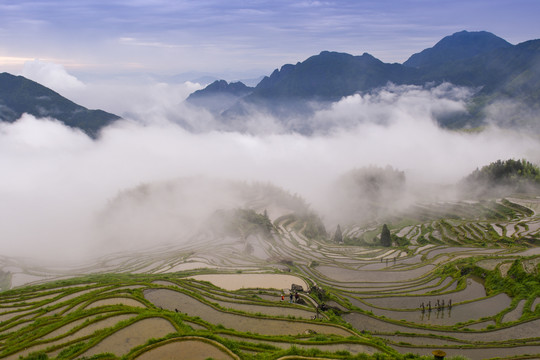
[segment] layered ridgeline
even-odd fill
[[[70,127],[80,129],[90,136],[95,138],[101,129],[106,126],[119,119],[119,116],[100,110],[90,110],[69,100],[52,90],[33,81],[21,76],[15,76],[8,73],[0,73],[0,121],[9,122],[13,122],[20,118],[22,114],[27,113],[39,118],[43,118],[48,117],[56,119]]]
[[[198,90],[189,95],[186,101],[194,105],[206,108],[215,114],[218,114],[232,106],[241,98],[252,93],[254,88],[247,86],[241,82],[233,82],[229,83],[224,80],[216,80],[202,90]]]
[[[326,107],[346,96],[376,92],[389,84],[402,85],[412,85],[427,89],[446,83],[469,88],[473,95],[468,98],[466,111],[433,115],[441,126],[452,128],[465,128],[481,126],[488,120],[507,127],[521,127],[540,131],[536,115],[540,102],[540,40],[532,40],[513,45],[491,33],[462,31],[446,37],[432,47],[413,55],[402,64],[385,63],[366,53],[360,56],[326,51],[295,64],[286,64],[261,80],[254,89],[240,82],[232,83],[220,79],[189,96],[187,102],[196,106],[206,108],[221,121],[216,126],[221,129],[239,131],[246,129],[246,124],[259,118],[250,115],[255,112],[273,115],[284,129],[309,134],[319,129],[343,124],[322,125],[309,117],[315,110]],[[13,122],[25,112],[40,118],[49,117],[57,119],[70,127],[78,128],[95,138],[100,129],[117,120],[118,116],[99,110],[90,110],[78,105],[47,88],[23,77],[2,73],[0,77],[0,121]]]
[[[262,80],[248,95],[241,97],[237,103],[223,113],[225,120],[247,113],[253,106],[283,118],[312,111],[314,101],[319,106],[339,100],[343,97],[359,93],[367,93],[391,83],[398,85],[436,86],[444,82],[472,88],[476,94],[470,99],[467,113],[437,119],[442,126],[458,128],[482,125],[486,117],[486,111],[490,105],[503,101],[509,101],[537,109],[540,98],[540,39],[513,45],[489,32],[471,32],[463,31],[444,38],[433,47],[413,55],[402,64],[391,64],[385,63],[366,53],[358,57],[344,53],[324,51],[294,65],[286,64]],[[197,93],[198,101],[207,95],[209,99],[214,93],[215,83]],[[507,125],[516,125],[516,119],[508,119]]]

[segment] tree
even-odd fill
[[[390,247],[392,243],[392,241],[390,231],[385,223],[382,228],[381,235],[381,239],[380,239],[382,247],[383,246]]]
[[[342,232],[340,228],[340,225],[338,224],[337,228],[333,237],[333,241],[336,243],[343,243],[343,239]]]

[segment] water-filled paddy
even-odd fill
[[[497,323],[493,320],[487,320],[489,321],[484,321],[473,324],[472,324],[465,326],[466,328],[476,330],[485,330],[490,326],[495,326],[496,324]]]
[[[292,283],[302,285],[305,290],[308,287],[306,282],[301,278],[292,275],[274,274],[210,274],[208,275],[197,275],[190,278],[197,280],[210,282],[214,285],[230,291],[238,290],[244,288],[256,288],[267,289],[271,288],[278,289],[289,289]]]
[[[536,354],[540,353],[540,346],[526,346],[504,347],[482,348],[474,346],[470,348],[444,348],[444,350],[448,356],[457,356],[459,355],[464,356],[472,360],[480,360],[490,358],[508,358],[528,354]],[[411,352],[426,356],[432,356],[432,352],[435,348],[423,348],[419,347],[411,348],[396,345],[392,345],[392,347],[401,352]]]
[[[454,338],[458,340],[483,342],[487,343],[520,339],[536,338],[540,336],[539,332],[540,326],[540,319],[538,319],[513,326],[496,330],[472,332],[456,331],[447,331],[410,327],[381,320],[359,313],[351,313],[343,316],[345,320],[359,330],[370,331],[376,333],[394,334],[394,332],[424,334],[424,335],[431,334]]]
[[[391,309],[399,309],[404,310],[419,309],[422,302],[427,306],[430,301],[433,307],[436,305],[437,300],[445,300],[447,305],[450,299],[454,305],[460,302],[473,300],[485,297],[486,295],[484,286],[481,283],[474,279],[467,279],[466,288],[460,291],[452,292],[446,292],[443,294],[429,295],[425,294],[414,296],[398,296],[376,297],[366,298],[365,301],[377,307]]]
[[[29,275],[31,274],[21,273],[13,273],[11,279],[11,288],[15,288],[20,287],[24,285],[30,284],[34,282],[39,282],[49,278],[45,276]]]
[[[145,352],[139,356],[136,357],[137,360],[153,360],[157,359],[164,360],[184,359],[197,360],[204,360],[209,358],[217,360],[223,360],[238,359],[235,355],[230,352],[226,352],[219,344],[206,339],[202,340],[188,340],[178,339],[178,341],[170,342]]]
[[[17,359],[21,356],[26,356],[31,353],[45,349],[52,346],[66,343],[82,337],[90,335],[97,330],[102,329],[113,326],[120,321],[127,319],[135,315],[127,315],[123,315],[115,316],[102,320],[98,321],[87,326],[79,330],[73,334],[58,339],[58,340],[37,345],[25,348],[24,350],[16,353],[6,358],[9,360],[13,359]],[[40,340],[45,340],[52,337],[46,336]],[[58,334],[54,334],[53,338],[59,335]]]
[[[476,263],[476,265],[483,268],[484,269],[489,270],[493,270],[501,263],[505,261],[509,261],[506,259],[484,259],[486,260],[481,260]]]
[[[278,316],[282,317],[293,316],[299,318],[309,319],[315,315],[315,312],[301,309],[287,307],[275,306],[267,306],[223,301],[215,301],[220,307],[234,309],[253,314],[258,313],[267,315],[272,316]]]
[[[476,256],[485,272],[500,270],[504,276],[517,256],[538,254],[538,248],[517,253],[501,248],[447,245],[409,246],[407,250],[392,248],[367,248],[331,244],[299,236],[293,226],[281,226],[272,241],[254,237],[243,239],[227,237],[214,246],[210,239],[184,246],[181,251],[170,248],[158,252],[101,259],[98,267],[80,267],[85,271],[150,272],[146,275],[96,276],[97,280],[86,278],[96,289],[67,281],[25,292],[19,297],[12,293],[0,298],[2,344],[16,344],[17,329],[37,334],[38,341],[29,341],[27,351],[33,351],[55,346],[47,355],[54,356],[67,347],[80,343],[85,357],[97,352],[109,351],[121,356],[151,338],[158,338],[174,332],[174,339],[163,340],[147,353],[139,353],[140,359],[185,357],[189,350],[192,358],[220,357],[224,353],[212,345],[196,340],[176,341],[177,336],[196,335],[186,326],[182,326],[182,334],[176,333],[175,325],[158,316],[163,316],[218,336],[262,346],[238,345],[242,353],[266,352],[264,343],[286,350],[294,344],[301,348],[316,348],[326,351],[348,351],[354,354],[376,352],[376,347],[355,343],[349,336],[368,342],[372,339],[330,323],[334,315],[328,310],[321,321],[310,321],[315,306],[323,302],[342,310],[341,317],[359,330],[365,330],[392,342],[399,351],[429,354],[433,347],[443,347],[449,355],[470,354],[472,358],[525,352],[538,353],[540,319],[518,323],[523,313],[540,304],[540,299],[514,301],[515,309],[509,308],[511,300],[505,293],[487,298],[482,283],[469,279],[465,289],[457,291],[458,279],[464,279],[463,263],[448,263],[460,258]],[[440,229],[436,221],[395,230],[411,239],[419,237],[430,224],[438,228],[432,235],[447,243],[449,237],[459,242],[473,242],[487,236],[490,225],[457,220],[448,222],[460,234]],[[282,292],[286,294],[292,283],[308,288],[302,277],[323,288],[331,297],[321,292],[302,294],[309,305],[299,306],[280,301]],[[136,308],[133,313],[121,315],[103,306],[122,303]],[[215,265],[231,274],[200,275],[189,281],[185,276],[210,272]],[[126,326],[137,316],[160,320],[159,329],[146,320]],[[532,258],[523,262],[525,271],[534,272],[539,260]],[[375,314],[349,312],[352,304]],[[422,301],[426,306],[431,300],[432,312],[419,310]],[[105,315],[116,314],[108,319],[99,319],[98,311],[108,311]],[[526,234],[526,225],[519,225],[515,234]],[[445,310],[437,310],[436,301],[445,300]],[[20,266],[19,273],[40,274]],[[257,247],[254,251],[245,251],[247,242]],[[77,293],[71,294],[68,288],[79,285]],[[150,303],[137,297],[145,286],[143,295]],[[270,269],[280,269],[282,274],[268,273]],[[238,331],[237,336],[228,335],[230,328]],[[502,345],[518,345],[514,348],[498,349]],[[455,353],[460,345],[472,347]],[[448,264],[444,272],[432,271]],[[96,344],[91,342],[105,335],[105,339]],[[44,332],[39,329],[42,323],[48,323]],[[65,316],[72,316],[73,321],[65,323]],[[311,343],[325,338],[326,344]],[[528,230],[540,223],[536,218]],[[184,275],[171,272],[191,270]],[[451,298],[453,305],[451,310],[446,306]],[[26,350],[12,355],[14,360]],[[511,226],[523,221],[512,219]],[[206,267],[200,273],[192,269]],[[335,333],[338,337],[320,336]],[[36,307],[38,301],[49,302]],[[489,346],[486,350],[471,348]],[[145,335],[146,327],[154,328]],[[501,253],[501,257],[494,256],[493,252]],[[122,319],[130,321],[119,324]]]
[[[55,337],[64,335],[76,327],[82,324],[87,321],[88,321],[95,317],[85,317],[71,322],[51,332],[45,336],[42,337],[43,340],[55,338]]]
[[[121,315],[111,316],[94,322],[78,330],[74,333],[61,339],[64,342],[70,341],[90,335],[96,331],[99,330],[115,326],[117,324],[122,321],[130,319],[136,316],[136,314],[123,314]]]
[[[28,321],[26,321],[10,327],[8,328],[3,329],[5,330],[0,331],[0,335],[4,335],[9,333],[17,331],[22,328],[30,324],[32,322]]]
[[[454,281],[454,279],[448,277],[439,283],[431,286],[430,287],[424,286],[417,290],[409,291],[407,291],[407,294],[411,295],[416,294],[424,295],[429,292],[449,292],[454,291],[457,287],[457,281]]]
[[[501,312],[510,305],[511,299],[505,294],[499,294],[493,297],[470,302],[463,304],[453,305],[452,308],[437,309],[433,303],[432,311],[426,310],[423,313],[421,310],[403,311],[396,311],[376,308],[368,306],[353,298],[349,298],[351,303],[378,316],[384,316],[390,319],[399,320],[405,320],[410,322],[446,326],[450,326],[462,322],[493,316]],[[446,300],[447,304],[449,298],[440,296],[439,299]]]
[[[167,289],[152,289],[144,292],[145,298],[153,303],[157,306],[173,311],[177,310],[190,316],[196,317],[197,316],[204,320],[213,324],[220,324],[227,328],[238,330],[236,331],[258,333],[264,335],[293,335],[305,333],[311,330],[321,334],[334,334],[347,337],[355,334],[345,329],[337,326],[311,323],[280,320],[243,316],[219,311],[185,294]]]
[[[536,309],[539,304],[540,306],[540,297],[537,297],[534,301],[531,306],[531,311],[535,311],[535,309]]]
[[[454,345],[458,346],[464,344],[463,342],[452,340],[436,338],[437,337],[424,336],[416,335],[412,336],[400,335],[378,335],[376,336],[393,342],[396,344],[402,343],[406,343],[417,346],[428,346],[432,345],[441,346],[449,346]]]
[[[519,320],[523,312],[524,307],[526,300],[522,299],[517,305],[516,308],[505,314],[502,319],[502,322],[511,322]]]
[[[408,281],[416,279],[427,274],[435,268],[433,265],[425,265],[416,269],[395,271],[389,270],[377,270],[369,271],[345,269],[343,268],[331,266],[320,266],[315,269],[326,277],[335,281],[345,283],[372,282],[385,282]]]
[[[25,314],[32,312],[19,312],[15,311],[17,312],[7,313],[0,315],[0,323],[3,323],[16,317]]]
[[[83,356],[90,357],[98,353],[109,352],[119,356],[125,355],[133,348],[144,343],[152,338],[160,338],[170,333],[176,332],[175,327],[167,320],[160,318],[151,318],[141,320],[120,330],[109,336],[84,353]]]
[[[430,251],[427,256],[427,259],[431,259],[438,255],[443,254],[452,254],[456,253],[463,254],[461,253],[474,254],[491,254],[505,251],[504,250],[498,249],[480,249],[476,248],[454,247],[448,247],[446,248],[440,248]]]
[[[380,351],[375,347],[362,344],[347,342],[341,342],[333,344],[316,344],[296,343],[292,344],[287,342],[263,340],[259,339],[254,339],[225,334],[220,334],[220,337],[258,344],[257,343],[272,345],[281,349],[287,349],[294,345],[296,348],[311,349],[315,348],[330,352],[343,351],[347,351],[353,354],[365,353],[370,355]]]
[[[379,296],[384,296],[390,294],[396,295],[411,294],[423,294],[446,285],[443,284],[446,280],[442,282],[440,278],[437,278],[427,281],[423,279],[407,282],[396,283],[392,286],[388,286],[392,283],[369,283],[369,286],[363,287],[350,287],[340,286],[335,288],[344,289],[350,289],[358,293],[367,294],[369,293],[368,297]],[[449,291],[456,286],[453,284],[445,291]]]
[[[85,309],[90,309],[103,306],[121,305],[125,305],[127,306],[143,308],[147,306],[138,301],[130,298],[116,297],[114,298],[110,298],[97,300],[91,303],[87,306],[86,305]]]
[[[158,272],[166,273],[170,273],[182,271],[192,270],[206,268],[216,268],[216,266],[207,264],[202,262],[184,262],[186,263],[179,264],[172,267],[165,268]]]
[[[17,306],[20,306],[21,309],[26,308],[44,300],[49,300],[60,295],[56,292],[51,294],[24,299],[15,299],[10,303],[2,303],[2,307],[0,309],[0,313],[7,311],[17,310]],[[13,307],[11,307],[12,304],[17,304]]]

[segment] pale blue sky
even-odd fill
[[[169,75],[191,71],[208,72],[224,77],[265,75],[285,63],[295,63],[323,50],[331,50],[359,54],[367,52],[386,62],[403,62],[412,54],[433,45],[444,36],[463,30],[475,31],[482,30],[490,31],[513,44],[540,37],[540,0],[392,0],[342,1],[229,0],[225,1],[212,0],[180,1],[156,0],[0,0],[0,71],[15,71],[25,61],[35,58],[64,65],[70,72],[108,74],[129,72],[156,73]]]

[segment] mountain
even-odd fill
[[[255,88],[250,98],[274,98],[322,100],[338,100],[342,97],[350,95],[360,91],[365,91],[385,85],[390,81],[397,84],[413,83],[417,70],[397,64],[386,64],[367,53],[360,56],[355,56],[343,53],[324,51],[318,55],[313,56],[304,61],[293,65],[289,64],[282,66],[280,70],[275,70],[269,77],[265,77]]]
[[[191,94],[190,95],[187,100],[191,101],[202,98],[208,95],[224,94],[228,95],[232,95],[238,97],[244,96],[252,92],[253,88],[247,86],[241,82],[233,82],[229,83],[224,80],[216,80],[205,88],[201,90],[198,90]]]
[[[491,95],[497,92],[499,96],[530,96],[531,90],[535,95],[540,87],[540,82],[536,81],[540,67],[540,40],[534,40],[513,46],[501,38],[487,32],[471,32],[463,31],[444,38],[433,47],[413,55],[403,64],[391,64],[385,63],[366,53],[361,56],[354,56],[349,54],[324,51],[294,65],[286,64],[261,81],[247,99],[291,99],[335,101],[345,96],[360,92],[366,92],[385,85],[389,82],[396,84],[421,85],[428,83],[450,82],[456,85],[482,88],[481,95]],[[533,103],[537,100],[534,96]]]
[[[250,94],[237,99],[236,103],[224,111],[220,108],[223,122],[230,123],[242,118],[254,108],[275,115],[290,130],[310,133],[311,124],[306,119],[316,110],[355,93],[366,93],[391,83],[399,85],[437,85],[445,82],[473,88],[475,93],[467,105],[468,112],[448,115],[437,119],[440,125],[453,128],[474,127],[483,125],[490,112],[490,105],[510,102],[514,108],[519,108],[523,105],[536,111],[540,109],[540,39],[513,45],[491,33],[483,31],[477,32],[461,31],[442,39],[432,47],[413,55],[402,64],[385,63],[366,53],[360,56],[355,56],[345,53],[324,51],[296,64],[286,64],[261,80]],[[540,125],[530,116],[522,116],[515,112],[495,120],[504,126],[525,126],[540,130]]]
[[[233,82],[229,83],[224,80],[216,80],[205,88],[194,92],[186,99],[187,102],[194,105],[205,108],[213,113],[218,114],[234,105],[238,99],[250,94],[253,90],[253,88],[247,86],[241,82]]]
[[[442,120],[442,125],[455,128],[482,125],[490,105],[498,103],[506,103],[505,109],[511,106],[522,109],[505,115],[507,119],[498,119],[499,125],[512,127],[517,126],[540,130],[540,124],[535,123],[533,118],[520,112],[540,111],[540,40],[531,40],[516,45],[502,46],[489,51],[480,53],[472,57],[444,62],[435,61],[421,69],[422,74],[420,79],[421,83],[433,82],[438,83],[446,81],[456,85],[472,87],[479,89],[468,105],[469,112],[456,118]]]
[[[523,102],[531,106],[535,106],[537,110],[540,104],[540,40],[531,40],[519,44],[505,51],[497,51],[491,54],[480,57],[475,64],[478,70],[482,65],[486,66],[489,72],[488,76],[498,77],[500,81],[495,81],[492,86],[485,89],[497,96],[503,96],[514,99],[518,99]],[[486,78],[486,83],[489,83]]]
[[[71,127],[80,129],[94,139],[98,136],[100,129],[119,119],[119,116],[100,110],[90,110],[71,101],[63,97],[54,91],[33,81],[20,76],[15,76],[8,73],[0,73],[0,121],[13,122],[20,118],[24,112],[39,118],[48,117],[54,118]]]
[[[229,109],[222,112],[224,123],[241,128],[241,120],[254,109],[270,114],[279,119],[284,129],[308,135],[316,130],[311,124],[302,119],[313,114],[315,110],[327,107],[330,103],[358,92],[366,91],[383,86],[390,82],[398,84],[413,83],[418,70],[405,67],[399,64],[387,64],[366,53],[360,56],[355,56],[345,53],[324,51],[320,53],[294,65],[287,64],[276,70],[268,77],[264,77],[251,94],[241,99]]]
[[[418,80],[422,83],[433,81],[437,82],[448,81],[456,85],[472,86],[481,87],[484,93],[491,93],[511,82],[524,72],[533,71],[538,71],[540,64],[538,60],[540,53],[540,40],[534,40],[519,44],[514,46],[489,33],[460,32],[445,38],[434,46],[410,57],[404,64],[422,64],[418,66],[420,76]],[[486,44],[491,42],[492,46],[474,46],[482,39],[486,39]],[[537,81],[529,81],[533,84],[538,85]],[[511,96],[513,92],[506,92]]]
[[[474,32],[460,31],[444,38],[431,48],[426,49],[419,53],[413,54],[403,65],[410,67],[420,68],[436,66],[456,61],[469,59],[481,54],[490,52],[496,49],[509,49],[512,45],[505,40],[485,31]]]

